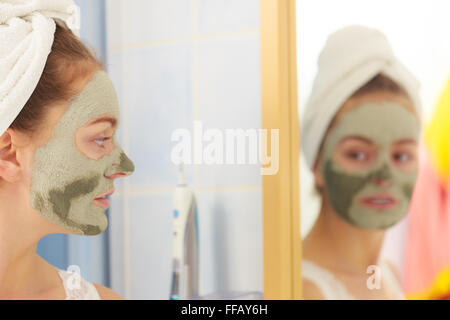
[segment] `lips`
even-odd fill
[[[383,210],[387,210],[391,209],[397,205],[397,199],[391,195],[386,193],[380,194],[382,193],[378,194],[377,194],[361,198],[360,203],[364,206],[369,208],[378,210],[382,211]]]
[[[115,189],[113,188],[111,189],[105,193],[100,195],[93,200],[94,203],[99,206],[105,209],[109,208],[110,203],[106,196],[108,196],[114,193]]]

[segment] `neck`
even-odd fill
[[[40,257],[36,253],[37,242],[46,234],[41,229],[36,226],[40,223],[36,213],[29,208],[23,198],[19,199],[17,190],[9,190],[3,187],[0,193],[0,297],[12,295],[27,290],[30,284],[35,283],[37,269],[41,261]]]
[[[359,228],[352,225],[340,217],[330,207],[323,206],[316,222],[313,228],[305,241],[305,250],[311,258],[324,265],[328,266],[337,271],[349,273],[358,273],[365,272],[370,265],[377,265],[382,247],[384,236],[384,230],[368,230]]]

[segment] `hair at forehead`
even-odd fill
[[[409,100],[411,100],[410,96],[404,88],[400,85],[388,77],[380,73],[375,76],[352,94],[351,98],[359,96],[368,93],[380,91],[384,91],[403,96]]]
[[[47,59],[46,64],[39,81],[33,93],[23,108],[10,127],[14,129],[29,133],[33,133],[42,126],[47,110],[56,104],[64,101],[68,101],[79,93],[83,81],[87,78],[91,77],[96,70],[103,69],[103,64],[95,58],[94,54],[69,30],[56,24],[54,39],[51,51]]]

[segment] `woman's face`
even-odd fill
[[[417,142],[419,131],[419,123],[413,112],[413,108],[407,99],[385,92],[377,92],[350,99],[339,112],[325,139],[322,154],[316,170],[316,182],[326,190],[326,197],[336,213],[352,224],[362,228],[375,229],[384,229],[396,223],[406,214],[417,174],[418,167]]]
[[[98,71],[64,110],[57,109],[50,115],[49,122],[53,122],[52,130],[47,132],[46,141],[38,146],[34,153],[31,167],[30,200],[32,208],[48,221],[70,232],[87,235],[94,235],[102,232],[106,229],[107,221],[104,211],[108,208],[109,203],[106,197],[114,191],[113,179],[131,174],[135,166],[125,154],[116,140],[115,133],[120,118],[118,104],[113,85],[104,71]]]

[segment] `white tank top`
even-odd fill
[[[357,300],[354,296],[350,294],[344,284],[340,281],[328,270],[319,266],[311,261],[303,259],[302,262],[302,277],[310,281],[318,287],[322,294],[325,300]],[[379,264],[382,269],[382,274],[389,278],[386,280],[394,284],[396,292],[397,298],[401,300],[405,299],[403,293],[402,288],[398,280],[393,273],[390,267],[385,261]]]
[[[66,300],[101,300],[96,288],[93,284],[88,282],[81,277],[78,273],[74,272],[70,272],[58,269],[58,273],[62,280],[63,284],[66,294]]]

